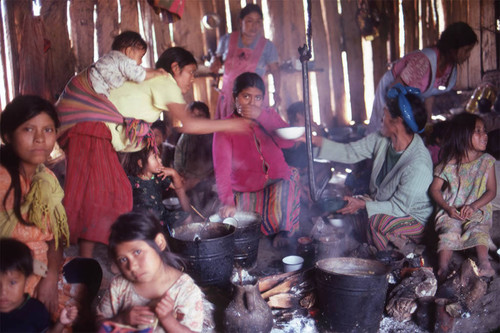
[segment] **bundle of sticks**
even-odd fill
[[[274,309],[296,309],[300,308],[309,309],[315,304],[315,297],[313,279],[313,270],[310,269],[284,273],[263,277],[259,279],[259,291],[261,292],[261,296],[265,299],[270,307]]]

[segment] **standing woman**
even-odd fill
[[[263,14],[261,8],[255,4],[249,4],[240,11],[240,30],[226,35],[221,38],[217,49],[215,58],[210,67],[213,73],[218,73],[224,63],[223,86],[219,96],[216,112],[216,118],[224,118],[233,113],[232,100],[232,93],[234,80],[239,75],[245,72],[255,72],[262,77],[268,72],[272,73],[275,88],[274,97],[275,105],[280,105],[280,99],[279,95],[280,87],[280,78],[278,58],[278,54],[275,45],[263,36]]]
[[[261,77],[255,73],[246,72],[236,78],[233,91],[235,110],[229,118],[245,118],[253,120],[250,133],[214,133],[213,152],[216,181],[219,197],[223,205],[220,210],[220,214],[223,218],[234,215],[236,210],[250,212],[254,211],[262,215],[263,219],[261,230],[265,235],[275,235],[273,242],[274,247],[284,247],[288,242],[287,238],[298,229],[299,221],[300,203],[299,176],[296,169],[291,169],[285,161],[281,148],[290,148],[295,142],[281,139],[274,134],[275,129],[289,126],[281,118],[273,108],[262,107],[265,93],[265,86]]]
[[[457,66],[465,62],[470,56],[472,50],[478,41],[477,36],[470,26],[463,22],[457,22],[450,25],[443,31],[439,40],[435,46],[413,52],[396,61],[390,70],[386,72],[379,82],[376,91],[370,122],[367,129],[367,133],[373,133],[381,128],[385,104],[385,97],[389,88],[398,83],[408,86],[418,88],[422,93],[421,97],[425,99],[425,107],[427,114],[427,121],[431,119],[434,96],[450,91],[456,85],[457,73]]]

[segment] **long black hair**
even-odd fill
[[[463,22],[456,22],[449,25],[442,33],[436,45],[442,55],[449,61],[452,57],[452,53],[457,51],[460,48],[465,46],[477,44],[478,40],[477,35],[473,30],[467,23]]]
[[[196,59],[194,57],[192,53],[181,47],[171,47],[164,51],[160,56],[156,63],[156,69],[162,68],[173,76],[174,74],[172,68],[172,63],[177,63],[181,70],[186,66],[192,64],[197,65]]]
[[[129,153],[124,154],[123,159],[122,165],[127,175],[132,176],[137,176],[142,173],[143,173],[146,168],[150,154],[155,152],[153,145],[148,145],[148,146],[139,151],[135,152]],[[142,164],[142,167],[138,165],[140,160]]]
[[[11,101],[0,115],[0,132],[3,143],[0,148],[0,164],[6,168],[11,178],[11,183],[2,201],[5,211],[7,199],[12,191],[14,195],[13,200],[13,210],[16,217],[22,224],[31,225],[23,219],[20,208],[21,204],[22,194],[20,178],[20,158],[15,152],[11,142],[12,137],[17,128],[27,121],[37,116],[42,113],[46,113],[54,122],[55,127],[58,128],[60,124],[55,107],[48,101],[38,96],[32,95],[20,95]]]
[[[475,131],[476,121],[483,121],[482,118],[477,115],[466,112],[464,112],[454,116],[451,120],[449,126],[450,130],[447,131],[447,136],[444,141],[439,154],[439,163],[441,171],[451,160],[457,161],[456,162],[459,166],[467,156],[467,152],[473,147],[472,142],[472,137]]]
[[[166,242],[166,248],[162,251],[154,241],[158,234],[162,233],[162,227],[158,219],[153,215],[146,212],[131,212],[122,215],[115,221],[111,227],[108,249],[111,258],[116,259],[116,247],[122,243],[132,241],[145,241],[150,247],[154,249],[161,258],[164,263],[174,268],[182,270],[183,266],[182,260],[176,255],[171,252]]]

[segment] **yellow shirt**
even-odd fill
[[[162,111],[168,111],[168,103],[186,104],[181,91],[173,77],[169,74],[168,76],[158,76],[140,83],[128,81],[124,83],[121,87],[111,90],[109,99],[116,107],[121,114],[126,118],[133,118],[143,120],[149,123],[156,121],[159,117]],[[116,151],[123,151],[130,152],[139,150],[143,147],[137,147],[127,139],[123,126],[112,123],[106,123],[111,132],[112,138],[112,145]]]

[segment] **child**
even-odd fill
[[[118,88],[126,81],[141,82],[160,75],[167,75],[163,69],[147,69],[141,66],[142,59],[147,50],[147,44],[138,33],[131,31],[126,31],[114,38],[111,51],[100,58],[89,68],[89,77],[95,91],[108,97],[110,89]]]
[[[109,253],[116,263],[121,273],[113,279],[109,288],[106,292],[97,308],[97,320],[102,323],[107,320],[124,325],[138,326],[142,327],[157,325],[153,332],[200,332],[203,326],[204,318],[204,298],[202,292],[188,275],[180,271],[181,267],[178,258],[170,252],[158,220],[152,216],[132,212],[120,216],[116,222],[112,225],[109,240]]]
[[[442,145],[444,141],[448,135],[447,133],[449,125],[449,121],[441,121],[432,125],[432,130],[428,137],[426,144],[427,147],[431,156],[432,161],[434,166],[436,166],[439,160],[439,154]]]
[[[489,232],[492,224],[491,200],[496,196],[494,158],[485,152],[488,139],[482,119],[476,115],[468,113],[463,113],[454,117],[451,121],[449,134],[442,147],[439,163],[434,172],[434,179],[430,187],[430,194],[440,208],[436,216],[436,223],[435,227],[440,239],[438,246],[439,260],[438,279],[443,280],[447,277],[452,252],[475,247],[477,252],[480,276],[492,277],[495,273],[488,259],[488,248],[491,243]],[[442,190],[443,184],[447,186]]]
[[[186,212],[190,212],[190,204],[183,187],[182,179],[174,169],[163,166],[159,157],[152,146],[148,146],[142,150],[132,153],[125,154],[123,165],[132,186],[133,202],[133,210],[146,210],[153,214],[164,224],[172,225],[172,222],[169,213],[162,202],[163,196],[163,192],[170,187],[174,188],[182,208]]]
[[[74,306],[67,307],[62,310],[59,320],[49,330],[50,320],[50,316],[48,310],[39,300],[32,298],[28,294],[24,292],[27,279],[33,272],[33,259],[29,247],[22,243],[12,238],[0,238],[0,332],[47,332],[62,332],[65,326],[71,325],[77,316],[78,312],[77,308]]]

